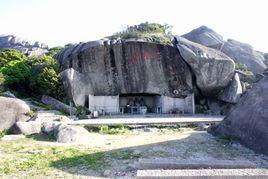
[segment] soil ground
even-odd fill
[[[78,144],[63,144],[52,141],[42,141],[42,138],[35,137],[8,141],[0,141],[0,178],[23,178],[27,177],[76,178],[112,177],[135,178],[137,171],[133,164],[140,159],[173,159],[212,160],[244,160],[254,162],[258,168],[268,168],[268,157],[263,155],[254,153],[253,151],[239,144],[228,139],[220,139],[211,135],[204,131],[197,131],[191,128],[181,128],[179,129],[163,129],[151,130],[147,132],[143,129],[135,129],[123,134],[116,134],[112,135],[95,133],[90,133],[90,138],[88,143]]]

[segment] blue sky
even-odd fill
[[[70,43],[76,43],[82,41],[86,41],[95,40],[111,34],[122,29],[123,26],[136,24],[147,21],[151,22],[166,23],[173,25],[173,33],[180,35],[200,26],[205,25],[215,30],[226,38],[231,38],[251,44],[255,49],[268,52],[268,26],[267,22],[268,12],[268,0],[167,0],[137,0],[133,1],[125,0],[0,0],[0,34],[11,34],[19,36],[32,41],[37,40],[48,44],[50,47]]]

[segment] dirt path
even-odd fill
[[[36,140],[26,141],[20,145],[14,141],[13,145],[18,145],[14,152],[8,152],[3,149],[0,152],[0,160],[5,160],[19,152],[23,152],[18,148],[24,147],[24,151],[28,146],[31,151],[40,148],[41,152],[49,147],[67,147],[75,149],[80,149],[84,151],[88,151],[92,150],[101,151],[104,156],[106,165],[93,170],[89,167],[85,165],[80,167],[72,166],[66,168],[56,167],[51,167],[43,174],[38,173],[33,173],[33,176],[67,177],[103,177],[104,175],[108,177],[135,177],[137,171],[134,165],[139,159],[181,159],[204,160],[242,160],[254,162],[259,168],[268,168],[268,157],[262,155],[256,154],[252,151],[244,147],[237,143],[230,142],[229,140],[218,139],[203,131],[197,131],[187,128],[179,131],[169,130],[164,129],[160,131],[148,132],[136,129],[128,134],[114,135],[105,135],[94,133],[92,133],[88,143],[80,144],[61,144],[54,142],[34,141]],[[2,177],[23,176],[20,172],[19,173],[7,174],[2,174]],[[0,146],[7,146],[8,143],[0,142]]]

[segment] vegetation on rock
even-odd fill
[[[163,25],[156,23],[150,23],[146,22],[138,25],[130,26],[126,26],[128,27],[124,30],[113,35],[108,37],[108,38],[112,40],[119,39],[142,39],[149,42],[152,42],[164,44],[172,44],[171,41],[171,36],[172,38],[171,31],[172,27],[171,26],[166,24],[164,25]]]

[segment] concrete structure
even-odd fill
[[[195,112],[194,98],[194,94],[190,94],[183,98],[174,98],[166,96],[154,94],[127,94],[129,95],[106,96],[100,96],[88,95],[88,107],[90,111],[97,111],[101,114],[119,114],[119,113],[123,114],[127,113],[132,114],[143,114],[150,113],[163,114],[161,113],[168,114],[176,113],[185,114],[194,114]]]

